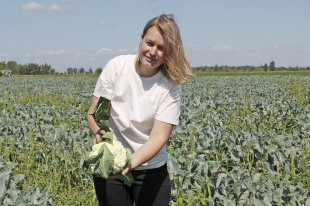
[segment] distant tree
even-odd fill
[[[47,65],[46,63],[43,65],[41,65],[40,72],[40,74],[48,74],[51,72],[49,72],[51,69],[51,65]]]
[[[88,72],[89,74],[93,74],[92,68],[90,66]]]
[[[73,71],[74,74],[77,74],[77,68],[74,68]]]
[[[73,68],[69,67],[71,68],[67,68],[67,74],[73,74]]]
[[[55,69],[53,68],[51,69],[50,70],[50,74],[53,75],[55,74]]]
[[[276,62],[272,61],[270,63],[270,71],[275,71],[275,63]]]
[[[230,72],[230,68],[229,67],[225,67],[225,72]]]
[[[5,70],[5,69],[6,64],[5,61],[1,62],[0,63],[0,70]]]
[[[215,70],[217,73],[218,69],[218,65],[216,64],[214,68],[214,72]]]
[[[268,66],[266,62],[264,66],[264,71],[268,71]]]
[[[16,71],[18,67],[17,62],[13,61],[8,61],[6,67],[6,69],[12,71],[13,73],[17,73],[17,71]]]
[[[225,67],[224,65],[220,67],[220,71],[225,71],[226,69],[226,65]]]
[[[286,70],[286,68],[282,66],[281,67],[277,67],[277,71],[281,71]]]
[[[82,66],[79,70],[80,75],[81,74],[84,74],[85,70]]]
[[[95,74],[100,74],[102,72],[102,68],[98,67],[95,71]]]

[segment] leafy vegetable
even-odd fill
[[[37,184],[33,187],[29,187],[24,191],[19,187],[18,183],[25,179],[25,176],[22,174],[13,174],[13,170],[17,167],[18,163],[6,162],[3,161],[3,156],[0,156],[0,205],[40,205],[45,206],[50,205],[54,205],[53,201],[51,198],[52,194],[48,187],[43,191],[41,192]]]
[[[84,150],[84,161],[82,164],[82,166],[87,168],[93,174],[99,177],[107,179],[111,175],[121,173],[126,166],[130,164],[131,160],[131,150],[128,148],[124,148],[122,144],[117,140],[113,140],[113,132],[107,132],[101,137],[101,142],[92,146],[92,151],[89,153]],[[94,110],[90,113],[94,118],[99,127],[106,131],[110,130],[106,124],[109,118],[109,115],[107,111],[109,103],[109,100],[105,99],[105,98],[101,96]],[[134,179],[130,171],[125,176],[121,176],[120,180],[123,180],[125,184],[129,186],[133,183]]]

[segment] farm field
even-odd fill
[[[300,75],[246,75],[244,76],[195,76],[183,85],[182,109],[179,125],[175,127],[167,145],[168,155],[168,167],[172,183],[171,205],[310,205],[310,76]],[[83,148],[91,148],[92,136],[87,126],[86,115],[98,76],[54,77],[20,77],[0,78],[0,205],[97,205],[97,202],[91,176],[81,169],[80,162]]]

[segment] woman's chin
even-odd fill
[[[157,68],[156,65],[153,64],[147,61],[143,61],[145,62],[142,62],[143,66],[147,69],[150,69]]]

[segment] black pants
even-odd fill
[[[171,194],[171,187],[169,175],[167,170],[167,166],[166,164],[158,168],[146,170],[135,170],[131,171],[134,178],[134,183],[130,187],[123,184],[123,181],[111,179],[105,179],[94,176],[94,182],[97,198],[99,202],[100,206],[132,206],[135,201],[135,206],[147,206],[151,205],[156,206],[164,206],[169,205],[170,198]]]

